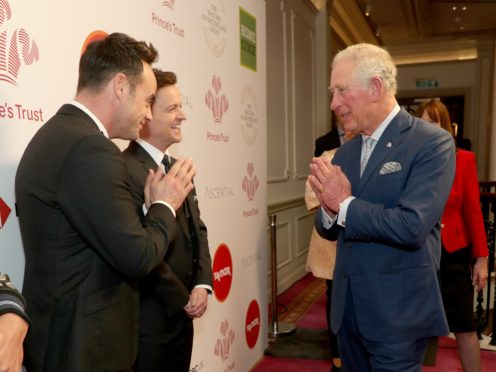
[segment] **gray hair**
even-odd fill
[[[393,61],[391,56],[387,50],[373,44],[361,43],[350,46],[336,54],[332,63],[332,69],[337,64],[350,59],[354,64],[353,75],[364,87],[368,87],[371,79],[375,77],[381,78],[386,93],[394,96],[397,91],[397,69]]]

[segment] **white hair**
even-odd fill
[[[353,75],[364,87],[368,87],[372,78],[377,77],[381,79],[386,93],[394,96],[397,91],[397,69],[393,61],[391,56],[387,50],[376,45],[363,43],[350,46],[336,54],[332,63],[332,69],[337,64],[349,60],[354,64]]]

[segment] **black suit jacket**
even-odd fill
[[[137,352],[138,319],[139,301],[136,279],[149,273],[162,259],[169,239],[173,239],[175,232],[173,214],[165,205],[152,205],[143,225],[135,210],[127,182],[127,172],[122,155],[117,146],[102,134],[89,116],[73,105],[64,105],[34,136],[26,148],[18,167],[15,184],[19,221],[26,261],[23,291],[32,325],[25,343],[25,365],[30,372],[47,371],[122,371],[131,369]]]
[[[315,149],[314,156],[317,157],[321,155],[325,151],[333,149],[341,146],[339,133],[337,129],[334,127],[331,131],[320,137],[315,140]]]
[[[166,248],[167,252],[162,263],[148,276],[141,281],[140,289],[141,297],[141,325],[140,334],[154,334],[160,332],[160,313],[164,312],[170,317],[181,311],[188,302],[190,293],[193,287],[199,284],[212,286],[212,269],[207,237],[207,229],[201,218],[195,191],[193,190],[187,197],[182,207],[176,211],[178,224],[183,231],[185,239],[178,239],[169,242]],[[136,142],[132,141],[123,153],[125,161],[129,171],[129,180],[135,207],[144,219],[142,208],[144,197],[143,190],[148,170],[157,168],[157,164],[141,145]],[[172,163],[176,162],[173,158]]]

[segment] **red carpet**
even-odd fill
[[[278,297],[278,320],[293,323],[298,328],[326,328],[325,311],[325,282],[314,278],[309,274],[298,281]],[[308,371],[323,372],[328,372],[330,368],[330,361],[324,360],[318,360],[287,358],[277,358],[265,355],[250,371],[255,372],[304,372]],[[455,341],[447,337],[440,337],[437,352],[436,365],[432,367],[424,366],[422,371],[429,372],[453,372],[462,371],[458,358]],[[482,372],[496,372],[496,352],[482,350]]]

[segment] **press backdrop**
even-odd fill
[[[0,272],[7,272],[18,287],[22,287],[24,257],[15,208],[14,179],[18,162],[30,138],[55,112],[61,105],[73,99],[77,82],[78,60],[86,42],[112,32],[124,32],[138,39],[152,42],[158,50],[160,57],[156,67],[177,72],[187,120],[183,126],[183,142],[172,147],[172,154],[193,157],[198,171],[195,180],[202,217],[208,228],[215,283],[215,294],[210,298],[208,311],[202,319],[195,321],[195,339],[191,371],[247,371],[262,355],[267,342],[267,258],[266,176],[266,108],[265,21],[265,0],[94,0],[78,1],[56,0],[38,1],[0,0]],[[127,142],[115,142],[123,149]]]

